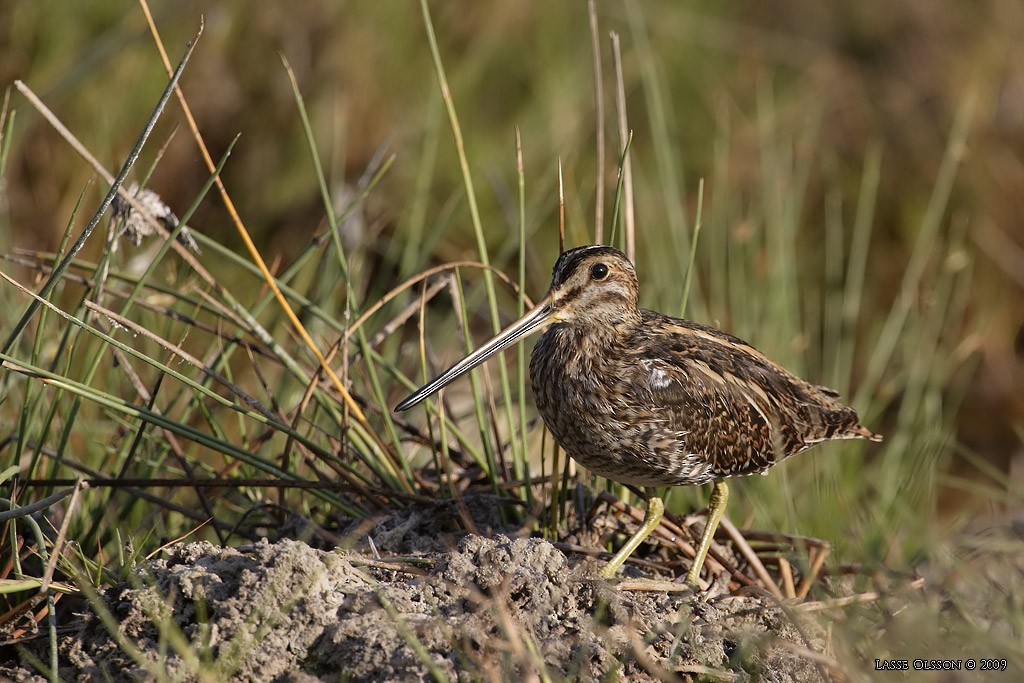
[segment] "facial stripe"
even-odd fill
[[[564,305],[569,302],[574,302],[584,297],[588,306],[598,304],[611,303],[620,304],[631,301],[628,290],[620,282],[608,281],[603,283],[604,287],[595,293],[588,285],[577,286],[560,293],[557,299],[558,305]],[[590,292],[590,297],[586,296]]]
[[[610,289],[601,292],[587,301],[591,305],[595,304],[614,303],[619,304],[629,301],[627,295],[619,289]]]

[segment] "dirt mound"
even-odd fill
[[[731,672],[737,681],[769,671],[772,681],[805,681],[820,675],[814,665],[798,653],[821,647],[813,623],[797,629],[784,611],[768,598],[724,596],[710,598],[683,592],[624,590],[592,577],[593,563],[571,566],[564,554],[545,540],[469,535],[453,549],[408,556],[377,557],[373,552],[321,551],[291,540],[228,549],[201,542],[170,548],[165,557],[137,569],[132,581],[106,590],[104,600],[116,638],[95,609],[84,615],[77,632],[61,636],[61,673],[63,680],[136,680],[153,678],[158,670],[189,679],[264,681],[469,679],[520,680],[539,671],[574,679],[628,678],[633,681],[661,680],[677,673]]]

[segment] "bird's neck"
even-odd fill
[[[597,358],[606,357],[627,342],[635,333],[641,323],[640,316],[626,316],[620,319],[610,319],[606,321],[590,321],[585,325],[567,325],[566,332],[583,357]]]

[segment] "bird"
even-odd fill
[[[534,332],[544,330],[531,353],[530,378],[538,413],[555,440],[575,461],[593,473],[628,486],[648,488],[712,484],[705,526],[685,583],[697,588],[702,567],[729,497],[727,478],[764,472],[782,461],[823,442],[840,439],[883,440],[861,424],[857,411],[841,402],[838,392],[800,379],[741,339],[710,326],[640,308],[638,279],[633,263],[618,249],[600,244],[567,249],[556,261],[549,290],[537,305],[466,357],[397,404],[395,411],[406,411],[489,358]],[[634,551],[660,523],[665,508],[660,496],[650,494],[643,524],[602,569],[601,576],[612,579]]]

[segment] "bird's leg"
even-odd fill
[[[625,562],[636,549],[653,531],[659,525],[664,513],[664,505],[662,500],[654,494],[648,497],[647,509],[643,523],[637,531],[622,547],[608,563],[601,569],[600,574],[603,578],[609,579],[613,577]]]
[[[686,579],[686,583],[695,587],[699,585],[699,577],[714,536],[727,504],[729,492],[725,481],[715,481],[709,501],[706,523],[698,549]]]

